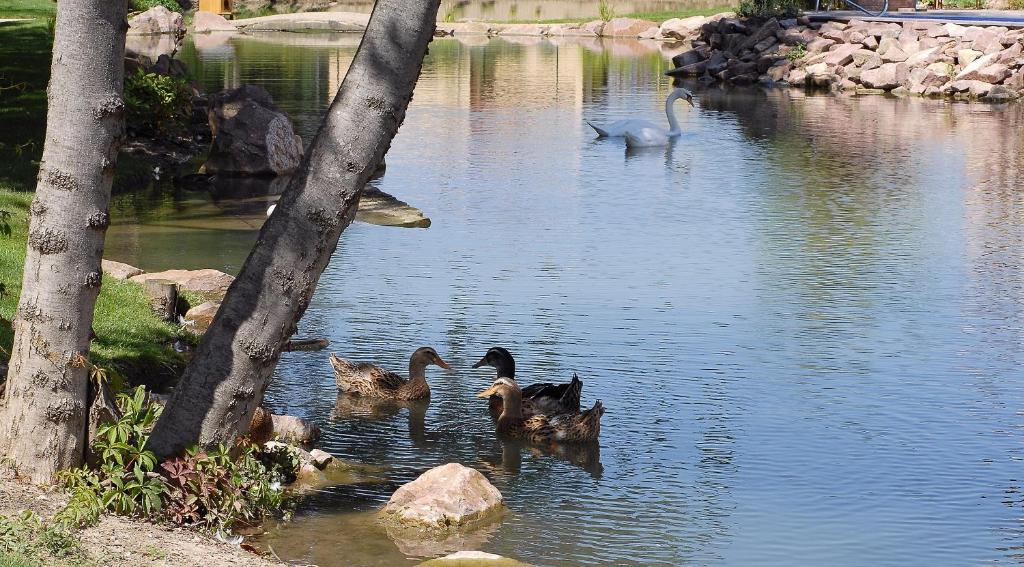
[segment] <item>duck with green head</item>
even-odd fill
[[[580,411],[580,399],[583,383],[574,372],[571,382],[562,384],[546,383],[533,384],[521,389],[522,409],[524,415],[553,414]],[[473,368],[490,366],[496,369],[497,378],[507,378],[515,381],[515,360],[507,349],[500,347],[491,347],[481,360],[474,364]],[[503,403],[501,396],[492,396],[489,401],[490,410],[494,416],[500,415]]]

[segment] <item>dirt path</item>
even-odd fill
[[[259,557],[239,548],[227,545],[197,533],[114,516],[104,516],[97,525],[76,533],[90,560],[101,566],[168,566],[225,567],[229,566],[264,567],[280,564]],[[5,475],[0,480],[0,515],[12,515],[22,510],[31,510],[44,517],[50,517],[65,505],[66,497],[58,491],[46,491],[14,481]]]

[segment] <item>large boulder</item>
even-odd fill
[[[184,34],[185,30],[182,14],[169,10],[163,6],[156,6],[133,17],[128,20],[128,34],[152,35],[157,34],[172,34],[177,35]]]
[[[830,66],[840,66],[845,65],[853,61],[855,53],[860,50],[860,46],[856,44],[842,44],[837,46],[825,56],[824,62]]]
[[[234,280],[234,276],[212,269],[203,269],[199,270],[169,270],[161,272],[139,274],[128,279],[141,285],[151,279],[162,280],[168,280],[178,284],[181,289],[203,295],[209,298],[219,299],[223,297]]]
[[[994,53],[982,56],[974,60],[963,69],[956,77],[956,81],[967,80],[979,80],[981,70],[995,63],[999,57],[999,53]]]
[[[207,33],[225,31],[236,31],[237,28],[235,24],[218,14],[206,11],[198,11],[194,14],[192,27],[193,33]]]
[[[210,153],[205,166],[206,173],[222,173],[234,175],[286,175],[294,172],[300,164],[303,154],[302,138],[295,134],[289,117],[275,106],[269,93],[260,86],[245,85],[236,89],[221,92],[211,98],[209,109],[209,121],[213,136]]]
[[[285,442],[300,444],[310,444],[314,442],[319,438],[321,431],[319,427],[314,423],[295,416],[277,415],[272,415],[273,433],[274,437]]]
[[[441,528],[464,525],[501,512],[504,508],[502,495],[483,475],[474,469],[455,463],[449,463],[426,471],[415,480],[399,488],[382,510],[384,516],[396,519],[402,523]]]
[[[862,72],[860,78],[863,85],[869,88],[885,90],[891,90],[896,88],[905,83],[909,77],[909,69],[904,63],[886,63],[876,69],[866,70]]]
[[[659,35],[665,38],[681,40],[690,39],[698,33],[701,27],[708,19],[703,16],[694,16],[687,18],[675,18],[667,20],[661,24],[659,31]]]
[[[659,24],[651,21],[628,18],[613,18],[604,25],[600,35],[608,37],[630,37],[635,38],[646,32],[652,28],[659,28]]]
[[[115,279],[122,280],[126,280],[132,277],[144,273],[144,271],[128,264],[105,259],[101,261],[102,271],[106,274]]]

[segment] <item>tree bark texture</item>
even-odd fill
[[[292,179],[237,277],[153,432],[149,447],[162,457],[176,454],[192,443],[204,445],[231,442],[246,431],[265,390],[285,342],[291,337],[313,294],[319,278],[335,250],[341,233],[354,218],[363,186],[382,159],[405,116],[434,29],[439,0],[377,0],[355,58],[297,174]]]
[[[108,205],[117,151],[123,132],[123,65],[127,7],[126,0],[62,0],[58,3],[49,88],[46,138],[31,215],[23,288],[14,322],[15,334],[6,393],[0,405],[0,437],[6,457],[12,459],[19,472],[37,483],[50,482],[57,471],[81,464],[84,457],[87,401],[87,369],[85,364],[95,303],[101,284],[101,262],[106,228],[109,223]]]

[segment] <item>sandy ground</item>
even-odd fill
[[[114,516],[104,516],[96,526],[77,532],[83,547],[91,560],[102,566],[201,566],[205,567],[238,566],[262,567],[281,564],[258,557],[244,550],[221,543],[192,531],[171,528]],[[48,518],[64,506],[66,499],[60,491],[47,491],[12,480],[8,474],[0,475],[0,514],[9,515],[28,509]]]

